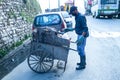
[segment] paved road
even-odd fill
[[[35,73],[29,69],[29,68],[26,61],[25,61],[16,68],[8,75],[2,80],[120,80],[120,62],[119,64],[120,58],[120,34],[119,36],[120,29],[119,24],[120,26],[120,20],[116,19],[93,19],[92,17],[88,16],[87,18],[88,24],[90,31],[90,36],[87,40],[86,50],[87,62],[87,66],[85,70],[75,71],[77,61],[79,61],[79,57],[77,53],[78,52],[70,51],[69,53],[67,67],[66,71],[60,76],[55,76],[56,74],[55,67],[53,67],[52,71],[48,73],[44,74],[39,74]],[[76,40],[76,36],[75,32],[70,32],[68,33],[72,39],[72,41],[74,41]],[[75,44],[71,44],[71,48],[76,48],[76,46]],[[58,71],[60,71],[59,69]]]

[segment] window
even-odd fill
[[[59,24],[61,20],[59,15],[55,14],[49,14],[45,15],[41,15],[36,17],[34,21],[34,25],[39,26],[46,26],[55,25]]]
[[[101,4],[116,4],[117,2],[117,0],[101,0]]]

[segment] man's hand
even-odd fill
[[[77,45],[81,45],[82,41],[83,43],[84,37],[82,34],[81,37],[80,35],[77,41],[76,40]]]

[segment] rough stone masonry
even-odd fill
[[[23,39],[25,35],[29,35],[31,30],[31,25],[28,23],[26,21],[20,14],[23,10],[24,12],[26,8],[22,7],[23,5],[22,0],[5,0],[1,2],[0,3],[0,48],[5,48],[3,47],[9,46],[14,43],[22,39],[22,37]]]
[[[31,33],[31,23],[29,22],[27,22],[26,18],[23,16],[26,16],[26,14],[23,13],[27,13],[28,16],[29,14],[33,16],[35,15],[35,10],[34,12],[28,11],[27,7],[26,6],[24,2],[23,4],[23,0],[0,0],[0,49],[5,49],[5,48],[10,46],[14,43],[21,40],[22,39],[27,35],[30,35]],[[23,47],[23,45],[17,48],[14,49],[16,50],[9,51],[11,52],[2,59],[0,59],[0,80],[6,75],[10,72],[18,65],[25,60],[27,56],[29,53],[29,43],[27,43],[26,46]]]

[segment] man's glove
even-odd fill
[[[75,30],[73,29],[75,28],[67,28],[63,30],[65,33],[71,31]]]
[[[82,35],[78,37],[77,42],[76,40],[77,45],[81,45],[81,44],[83,41],[85,37]]]

